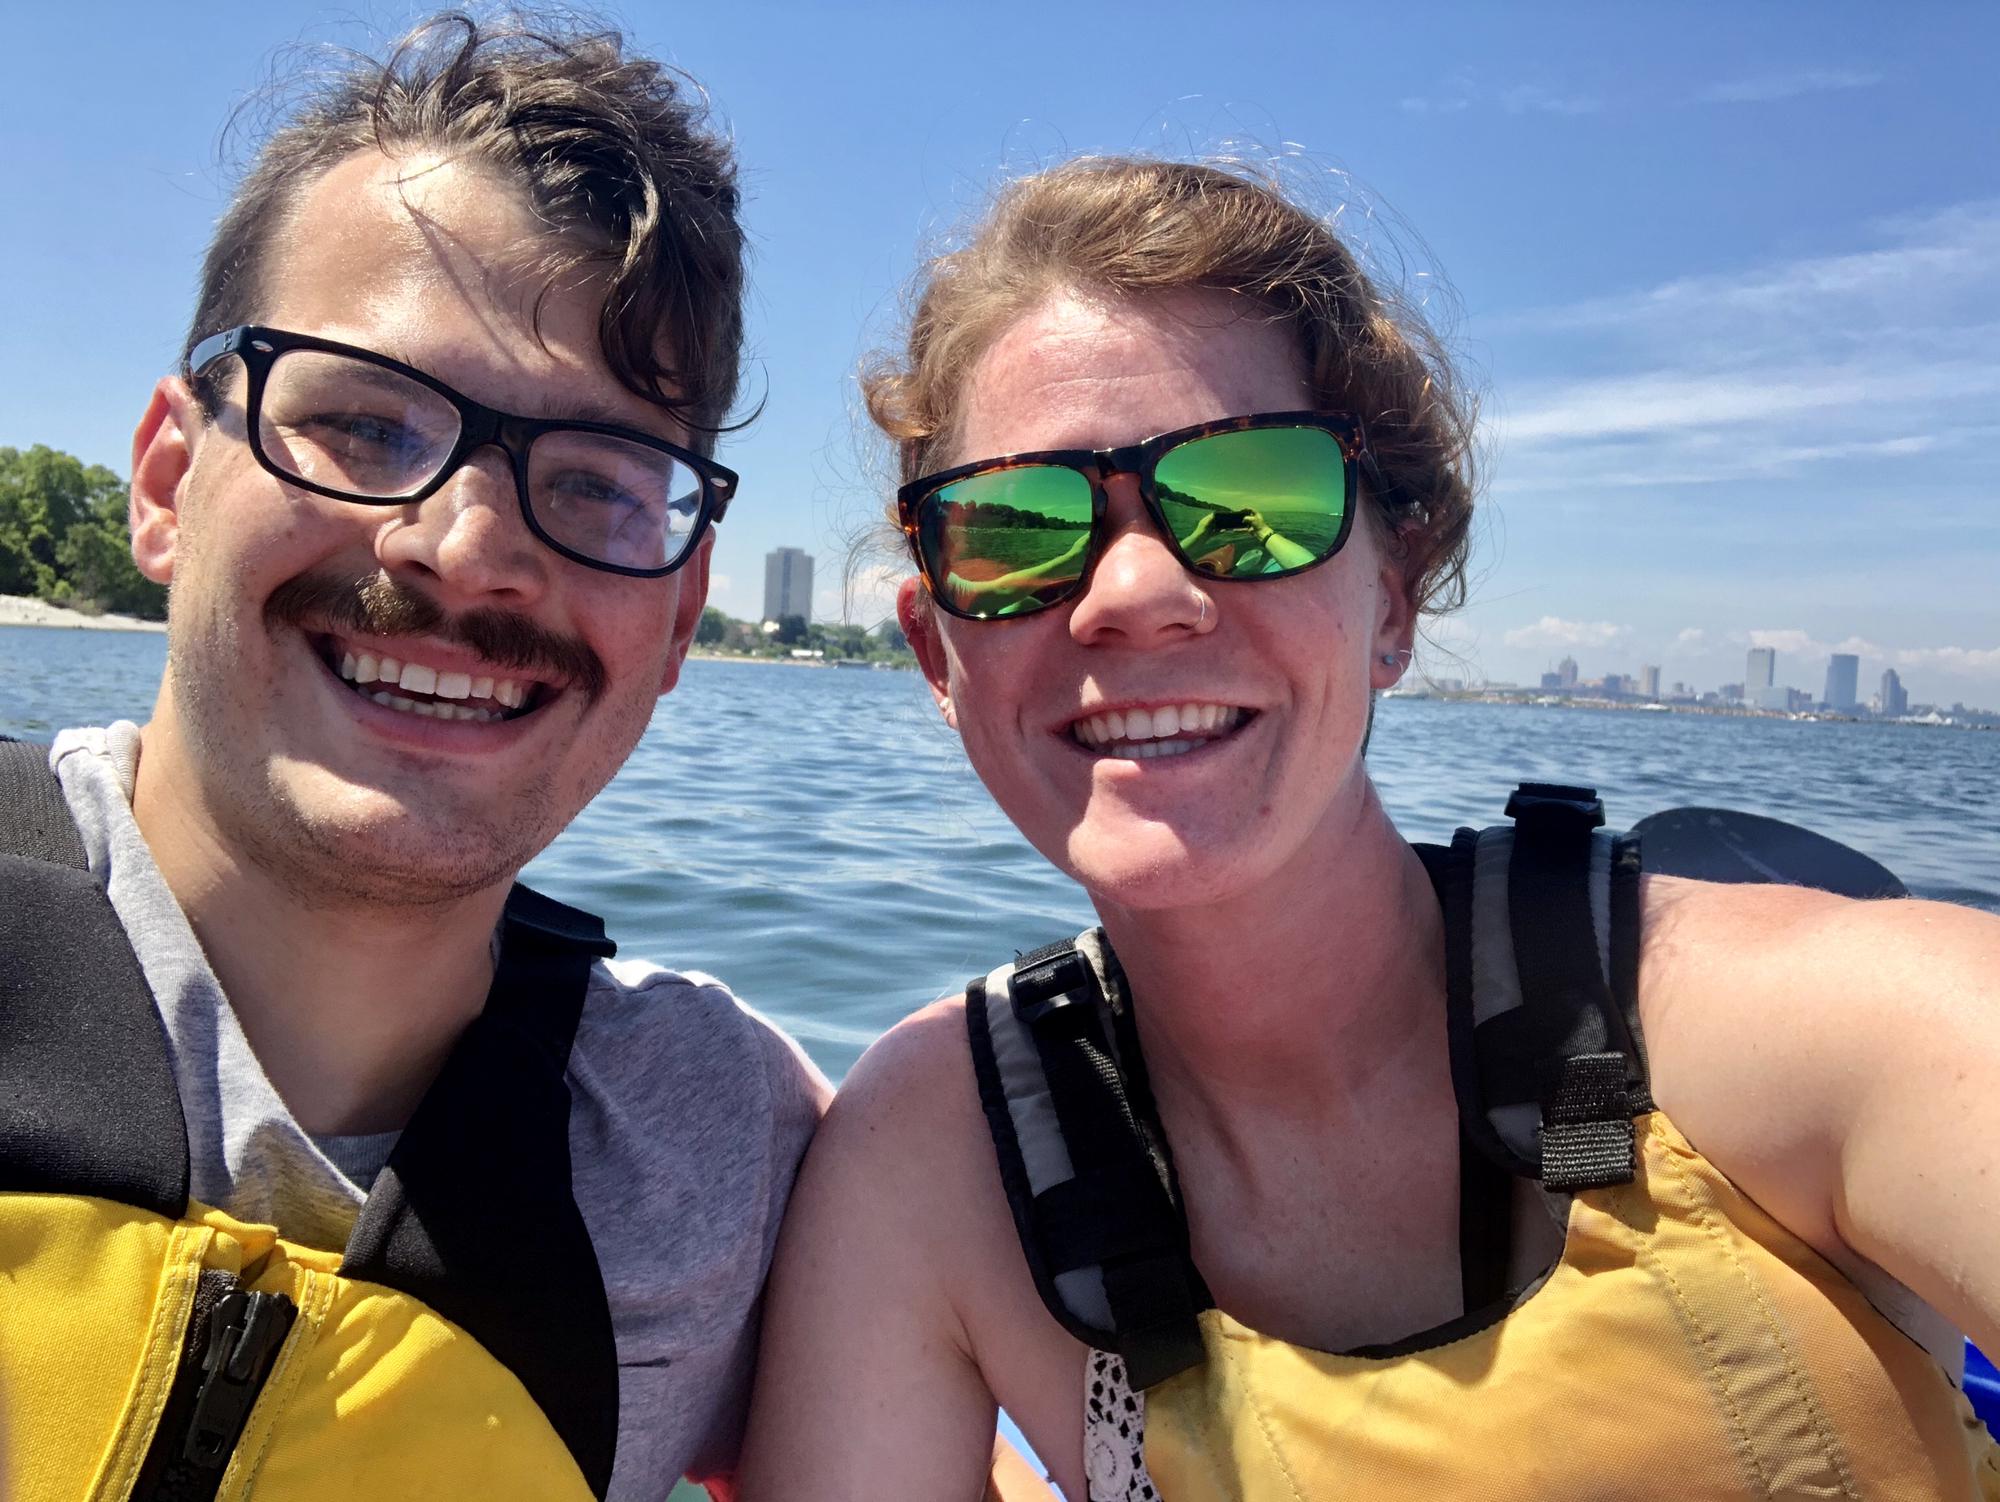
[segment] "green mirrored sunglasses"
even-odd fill
[[[1373,470],[1359,421],[1346,414],[1286,411],[1224,419],[1168,432],[1125,447],[1102,450],[1054,450],[1014,454],[955,467],[913,480],[898,491],[898,515],[933,599],[951,615],[975,621],[1020,616],[1064,603],[1081,593],[1108,534],[1105,482],[1114,474],[1135,475],[1143,505],[1182,565],[1204,578],[1239,582],[1288,577],[1324,563],[1347,542],[1357,501],[1357,469]]]

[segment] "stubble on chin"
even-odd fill
[[[247,641],[248,627],[220,610],[202,610],[185,590],[170,602],[167,675],[174,734],[182,743],[202,817],[230,859],[253,866],[260,876],[300,903],[348,908],[421,908],[451,904],[510,881],[573,818],[553,768],[544,767],[503,796],[489,788],[467,791],[427,783],[422,768],[412,765],[401,788],[354,785],[317,760],[308,748],[286,748],[274,733],[288,695],[311,695],[313,685],[295,682],[263,683],[231,671],[236,663],[285,660],[275,629],[265,626],[263,640]]]

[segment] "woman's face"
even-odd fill
[[[901,597],[903,622],[944,712],[993,796],[1038,850],[1101,898],[1132,909],[1191,906],[1244,894],[1337,848],[1367,803],[1360,756],[1372,691],[1394,683],[1398,671],[1379,659],[1408,648],[1413,619],[1401,570],[1386,557],[1374,524],[1356,524],[1336,558],[1299,576],[1258,583],[1217,583],[1185,571],[1143,510],[1131,475],[1109,480],[1108,535],[1085,591],[1070,602],[1023,618],[966,622],[929,608],[913,580]],[[1287,328],[1223,293],[1195,291],[1107,302],[1058,293],[1013,325],[972,369],[951,464],[1037,449],[1114,447],[1213,419],[1311,407],[1306,368]]]

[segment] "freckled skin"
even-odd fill
[[[169,465],[175,443],[189,456],[165,506],[138,509],[137,554],[148,573],[171,583],[169,676],[145,739],[150,784],[198,790],[203,813],[225,845],[295,891],[377,902],[448,900],[504,882],[567,825],[623,762],[675,677],[705,592],[708,547],[673,577],[641,580],[586,569],[547,550],[525,528],[505,458],[489,448],[419,507],[364,507],[291,489],[258,467],[244,439],[241,365],[231,361],[229,399],[213,428],[204,424],[180,381],[163,382],[136,440],[136,464]],[[616,409],[631,426],[685,441],[671,417],[620,387],[598,350],[596,292],[558,289],[540,305],[540,341],[528,320],[540,282],[530,265],[545,232],[516,190],[473,166],[363,153],[334,167],[305,193],[270,262],[259,321],[388,353],[434,374],[477,400],[524,414],[584,401]],[[299,632],[264,619],[272,590],[312,569],[358,579],[383,571],[434,599],[449,614],[477,608],[515,613],[589,645],[609,670],[609,688],[594,704],[572,691],[533,716],[525,734],[493,754],[448,755],[390,744],[366,732]]]
[[[1141,509],[1131,476],[1110,482],[1113,535],[1084,594],[1072,604],[1018,620],[964,622],[927,611],[916,634],[938,646],[925,660],[941,703],[960,731],[969,757],[995,798],[1041,852],[1104,899],[1134,908],[1188,905],[1273,882],[1345,835],[1367,802],[1361,748],[1370,691],[1395,681],[1375,658],[1407,643],[1411,613],[1399,570],[1385,557],[1372,524],[1356,525],[1344,550],[1327,564],[1291,579],[1240,584],[1193,578],[1177,561]],[[1006,331],[970,372],[951,464],[1038,448],[1118,446],[1205,420],[1312,406],[1302,358],[1285,328],[1216,292],[1111,301],[1054,295]],[[1257,711],[1209,776],[1099,761],[1077,756],[1065,727],[1091,704],[1134,700],[1229,703]]]

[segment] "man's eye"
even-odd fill
[[[423,437],[404,423],[361,413],[342,412],[316,415],[301,425],[306,429],[340,441],[352,447],[401,452],[422,447]]]
[[[550,488],[553,498],[563,505],[599,507],[618,510],[643,510],[648,504],[647,499],[601,476],[587,472],[572,472],[554,478]]]

